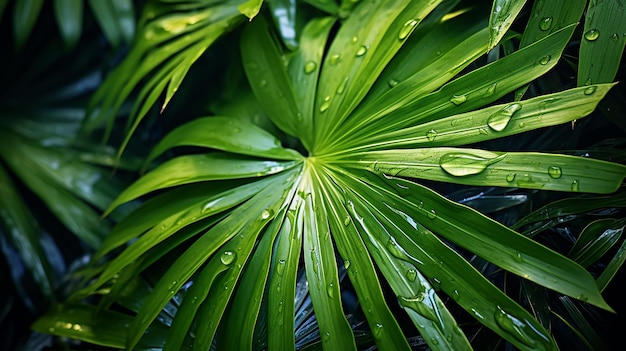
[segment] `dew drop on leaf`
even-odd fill
[[[228,250],[223,252],[220,258],[220,260],[224,265],[228,265],[232,264],[236,257],[236,254],[232,251]]]
[[[431,129],[431,130],[427,132],[426,136],[429,141],[434,141],[436,138],[438,134],[434,129]]]
[[[262,211],[261,215],[261,219],[264,220],[265,220],[269,218],[273,215],[273,210],[270,209],[266,209]]]
[[[382,337],[384,330],[384,328],[382,324],[378,323],[376,323],[372,331],[373,335],[375,339],[379,339]]]
[[[390,79],[388,82],[389,87],[393,88],[394,87],[399,83],[398,81],[394,79]]]
[[[398,299],[399,304],[404,308],[408,308],[414,311],[424,317],[434,322],[439,322],[436,313],[431,305],[427,295],[423,293],[421,293],[413,297],[406,297],[400,296]]]
[[[402,248],[396,243],[395,239],[391,238],[389,238],[389,239],[386,246],[387,249],[394,257],[407,261],[410,259],[408,257]]]
[[[551,178],[557,179],[561,177],[562,175],[562,170],[560,167],[556,166],[550,166],[548,169],[548,173]]]
[[[571,191],[576,192],[580,191],[579,190],[579,182],[578,180],[574,180],[571,184]]]
[[[495,131],[501,131],[505,129],[514,114],[522,108],[522,105],[518,103],[514,103],[506,106],[494,113],[488,118],[487,123],[489,127]]]
[[[329,298],[333,299],[334,297],[334,285],[333,283],[329,283],[327,289],[327,294]]]
[[[433,337],[430,339],[432,344],[434,345],[438,345],[439,344],[439,340],[435,337]]]
[[[540,30],[545,31],[549,30],[551,28],[553,20],[552,17],[545,17],[540,21],[539,26]]]
[[[497,83],[494,83],[490,85],[483,94],[482,96],[484,97],[488,97],[494,94],[496,90]]]
[[[346,88],[348,83],[349,77],[345,77],[340,84],[337,89],[336,93],[340,95],[343,94]]]
[[[467,101],[467,96],[465,95],[455,95],[450,98],[450,102],[451,102],[455,105],[460,105]]]
[[[361,46],[357,51],[355,55],[356,57],[360,57],[366,54],[367,50],[367,47],[365,46]]]
[[[404,24],[400,30],[399,34],[398,36],[399,40],[403,40],[407,38],[415,28],[418,23],[418,21],[413,19],[411,19]]]
[[[447,173],[451,175],[460,177],[478,174],[484,171],[488,166],[501,160],[505,157],[505,154],[498,156],[494,154],[494,158],[487,158],[480,156],[467,153],[449,153],[442,156],[439,161],[440,167]]]
[[[409,281],[414,282],[417,276],[417,271],[414,269],[408,269],[406,273],[406,277]]]
[[[350,261],[346,259],[345,261],[344,259],[344,267],[347,271],[350,267],[351,263]]]
[[[524,261],[521,253],[517,252],[513,254],[513,257],[516,262],[522,263]]]
[[[348,226],[349,225],[351,221],[351,217],[350,216],[346,216],[344,220],[344,225]]]
[[[282,276],[285,268],[285,261],[284,259],[280,259],[276,267],[276,271],[279,276]]]
[[[589,41],[593,41],[597,40],[600,34],[600,32],[596,29],[591,29],[584,33],[584,38]]]
[[[309,61],[305,63],[304,67],[304,71],[306,74],[310,74],[311,73],[317,68],[317,64],[313,61]]]
[[[354,44],[358,41],[358,37],[354,36],[351,38],[352,45],[353,44]]]
[[[427,217],[430,219],[435,219],[436,217],[436,213],[434,209],[430,210],[432,211],[427,212]]]
[[[539,61],[539,63],[542,65],[544,65],[548,64],[551,58],[551,56],[549,55],[544,55],[546,56],[541,57]]]
[[[509,173],[506,177],[506,181],[509,182],[513,182],[515,180],[516,174],[517,173]]]
[[[594,94],[597,89],[597,86],[589,86],[583,91],[585,95],[590,95]]]
[[[314,273],[318,274],[318,263],[317,256],[315,250],[311,250],[310,253],[313,269]]]
[[[339,61],[341,56],[339,55],[341,54],[334,54],[330,57],[329,61],[330,65],[334,65],[338,64]]]
[[[324,100],[320,106],[320,112],[325,112],[330,106],[330,96],[326,96],[324,99]]]
[[[616,42],[619,40],[619,34],[617,33],[613,33],[610,37],[611,41]]]
[[[497,309],[495,313],[495,319],[497,324],[505,331],[510,334],[516,339],[527,346],[532,347],[536,346],[536,341],[527,334],[527,330],[528,328],[527,324],[503,310],[500,306],[497,306]]]

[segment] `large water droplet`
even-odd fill
[[[276,271],[279,276],[282,276],[285,269],[285,265],[286,261],[284,259],[280,259],[276,267]]]
[[[553,19],[552,17],[545,17],[540,21],[539,26],[540,30],[545,31],[549,30],[550,29],[552,25]]]
[[[232,251],[228,250],[223,252],[220,258],[220,261],[225,265],[229,265],[233,263],[236,257],[236,254]]]
[[[317,68],[317,64],[313,61],[308,61],[304,66],[304,71],[306,74],[310,74],[311,73]]]
[[[488,97],[494,94],[496,90],[497,84],[498,83],[493,83],[486,89],[482,96],[484,97]]]
[[[454,103],[453,104],[458,106],[467,101],[467,96],[465,95],[455,95],[450,98],[450,102]]]
[[[455,176],[466,176],[478,174],[484,171],[491,164],[498,162],[504,158],[506,154],[498,156],[494,154],[494,157],[489,158],[467,153],[449,153],[442,156],[439,161],[439,164],[442,169],[449,174]]]
[[[399,34],[398,36],[399,40],[403,40],[407,38],[415,28],[418,23],[418,21],[413,19],[408,21],[407,21],[400,30]]]
[[[367,50],[367,47],[365,46],[361,46],[357,51],[355,55],[356,57],[360,57],[366,54]]]
[[[597,40],[600,34],[600,32],[596,29],[591,29],[584,33],[584,38],[589,41],[593,41]]]
[[[513,182],[515,180],[516,174],[517,173],[509,173],[506,177],[506,181],[509,182]]]
[[[551,58],[551,56],[549,55],[544,55],[546,56],[541,57],[539,61],[539,63],[542,65],[544,65],[548,64]]]
[[[271,209],[266,209],[262,211],[261,215],[261,219],[264,220],[269,219],[273,214],[273,210]]]
[[[417,275],[417,271],[414,269],[409,269],[408,271],[407,269],[406,275],[407,279],[412,282],[416,280]]]
[[[527,346],[532,347],[536,346],[536,341],[526,333],[528,328],[527,324],[503,310],[499,305],[495,314],[495,319],[497,324],[504,330],[511,335],[516,339]]]
[[[597,86],[590,86],[586,88],[585,87],[584,91],[583,91],[585,95],[590,95],[594,94],[597,89]]]
[[[506,106],[494,113],[488,118],[487,123],[490,128],[496,131],[501,131],[505,129],[514,114],[522,108],[522,105],[518,103],[514,103]]]
[[[429,141],[434,141],[436,138],[438,134],[434,129],[432,129],[427,132],[426,136]]]
[[[406,297],[400,296],[398,300],[399,303],[402,307],[411,309],[417,313],[434,322],[439,323],[437,315],[432,305],[432,301],[428,298],[427,294],[421,293],[414,297]]]
[[[550,166],[548,169],[548,174],[549,174],[551,178],[557,179],[561,177],[562,175],[562,170],[560,167],[556,166]]]

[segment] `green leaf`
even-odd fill
[[[109,1],[89,0],[89,4],[92,9],[96,19],[108,40],[114,46],[118,46],[124,42],[131,42],[134,36],[135,28],[135,18],[133,2],[130,0],[113,0]]]
[[[626,7],[623,3],[616,1],[590,1],[586,13],[584,33],[580,44],[580,59],[578,73],[578,86],[612,82],[616,76],[626,44]]]
[[[43,333],[85,341],[93,344],[120,349],[124,348],[127,329],[132,320],[131,316],[115,311],[100,311],[95,307],[84,304],[58,304],[52,310],[40,317],[32,326],[33,330]],[[138,349],[155,348],[161,348],[168,331],[167,327],[158,322],[153,324],[148,332],[143,336],[142,340],[138,345]],[[94,318],[95,314],[99,318]]]
[[[155,146],[146,160],[146,165],[168,149],[179,146],[197,146],[217,149],[223,151],[252,156],[285,160],[296,160],[302,157],[297,152],[283,148],[279,140],[265,130],[235,118],[223,117],[207,117],[196,119],[172,131]]]
[[[578,263],[583,267],[587,267],[605,255],[618,241],[622,235],[626,224],[625,220],[608,219],[597,220],[591,223],[584,228],[579,237],[570,251],[567,256]]]
[[[254,20],[253,19],[259,12],[263,3],[263,0],[248,0],[248,1],[238,6],[238,10],[244,15],[249,18],[250,21]]]
[[[550,1],[535,1],[533,5],[532,10],[520,43],[520,47],[524,47],[545,37],[559,30],[579,21],[587,4],[587,0],[554,0]]]
[[[422,204],[412,212],[417,222],[460,246],[469,250],[503,268],[524,278],[556,291],[611,311],[594,285],[589,282],[592,278],[586,270],[567,258],[529,239],[467,207],[455,203],[420,185],[396,177],[389,177],[384,180],[393,187],[399,195],[409,198],[412,202]]]
[[[489,30],[490,30],[488,50],[490,50],[496,46],[504,36],[521,11],[527,0],[494,0],[491,13]]]
[[[40,13],[43,5],[43,0],[17,0],[14,7],[13,18],[13,31],[18,49],[22,48],[25,44],[29,37]]]
[[[381,98],[390,98],[392,103],[388,109],[365,109],[362,114],[355,115],[355,126],[346,132],[347,140],[342,142],[344,151],[354,145],[364,144],[366,139],[371,145],[374,141],[392,140],[391,146],[400,142],[409,134],[414,134],[429,125],[424,134],[434,128],[426,122],[440,120],[446,118],[445,130],[460,131],[470,128],[471,132],[464,132],[464,138],[471,135],[479,140],[490,136],[484,132],[501,130],[494,130],[486,125],[481,127],[485,130],[473,129],[471,123],[456,125],[464,121],[457,117],[477,114],[474,109],[497,100],[514,89],[542,75],[555,65],[575,27],[569,26],[534,44],[493,63],[471,72],[445,85],[435,92],[423,96],[415,95],[410,88],[415,84],[425,85],[436,78],[425,72],[419,71],[414,75],[418,81],[410,79],[397,85]],[[562,118],[561,122],[555,119],[554,124],[562,123],[572,120],[566,118],[570,112],[561,113],[561,109],[572,109],[576,115],[585,115],[590,113],[611,86],[598,86],[593,90],[572,90],[527,100],[519,104],[529,103],[535,111],[550,108],[554,117],[558,116]],[[509,104],[479,110],[486,114],[479,117],[486,123],[489,117]],[[394,90],[400,88],[416,100],[393,100]],[[442,58],[434,63],[433,71],[450,70],[447,61]],[[482,36],[478,35],[471,38],[470,43]],[[405,106],[395,106],[395,104],[405,101]],[[524,128],[533,123],[525,123],[520,126]],[[529,113],[528,107],[524,111],[516,114]],[[501,135],[496,133],[492,138]],[[551,108],[552,103],[558,103]],[[552,125],[546,121],[546,125]]]
[[[597,284],[600,291],[604,291],[608,285],[612,282],[615,275],[621,268],[626,260],[626,241],[622,241],[622,244],[616,252],[613,257],[599,277],[597,279]]]
[[[164,163],[146,175],[124,190],[105,212],[105,216],[118,206],[155,190],[202,181],[259,177],[278,173],[293,167],[299,163],[294,161],[287,162],[269,161],[263,161],[221,153],[198,155],[186,155],[175,158]]]
[[[79,40],[82,32],[83,8],[83,0],[54,0],[54,8],[55,14],[60,31],[67,48],[71,49],[75,47]]]
[[[233,211],[230,215],[201,236],[177,259],[160,279],[152,292],[148,297],[128,330],[127,348],[132,349],[166,303],[195,272],[219,249],[231,239],[239,235],[255,237],[259,232],[275,215],[286,196],[294,179],[293,172],[288,172],[273,177],[273,186],[269,186]],[[240,254],[235,252],[229,254],[225,251],[218,254],[227,256],[226,263],[231,262],[230,257],[235,257]],[[217,323],[212,326],[206,326],[210,328],[217,328]],[[212,338],[212,332],[211,335],[201,336]],[[248,241],[254,242],[254,238]]]
[[[268,296],[267,317],[268,349],[290,349],[295,345],[294,326],[293,328],[295,308],[296,284],[302,244],[303,214],[304,199],[296,195],[287,213],[276,241],[272,258],[272,268],[267,288],[269,292]]]
[[[36,221],[33,220],[33,216],[17,191],[16,187],[2,163],[0,163],[0,224],[3,229],[2,231],[6,236],[10,243],[15,247],[36,284],[45,297],[54,299],[54,277],[49,263],[41,244],[40,233]]]
[[[331,239],[329,226],[325,207],[318,188],[323,186],[322,180],[313,178],[303,180],[302,191],[306,194],[303,207],[303,253],[309,290],[319,328],[320,335],[322,343],[322,347],[340,350],[356,350],[354,336],[342,308],[340,287],[334,249]]]
[[[367,169],[375,173],[449,182],[470,185],[484,185],[577,192],[608,193],[616,191],[626,176],[626,166],[613,163],[574,156],[551,154],[515,152],[493,152],[476,149],[454,148],[447,148],[406,149],[366,152],[355,155],[358,161],[353,161],[352,167]]]
[[[244,68],[252,89],[263,109],[272,122],[288,135],[299,136],[298,119],[302,119],[302,112],[296,102],[296,96],[285,66],[276,62],[282,62],[282,53],[266,22],[262,16],[245,26],[241,40],[241,51]]]

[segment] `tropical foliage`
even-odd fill
[[[230,1],[208,0],[89,1],[90,12],[80,0],[0,2],[0,15],[17,51],[3,60],[19,69],[4,74],[0,101],[0,236],[7,268],[2,270],[2,282],[11,282],[2,325],[25,309],[34,321],[32,335],[5,338],[5,346],[35,349],[48,345],[72,349],[91,344],[102,348],[183,350],[313,349],[454,350],[487,349],[605,349],[609,343],[603,322],[620,323],[621,306],[608,299],[626,258],[623,130],[623,88],[616,82],[626,41],[626,13],[620,2],[584,1],[330,1]],[[41,30],[56,25],[61,35]],[[55,47],[63,40],[65,53]]]

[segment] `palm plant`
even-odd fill
[[[612,311],[600,294],[623,264],[624,243],[617,253],[609,251],[622,241],[623,219],[605,218],[586,227],[569,253],[531,239],[541,230],[554,227],[563,216],[581,216],[599,208],[623,208],[623,191],[602,200],[571,203],[555,202],[507,226],[471,208],[440,195],[441,183],[579,193],[609,194],[618,191],[626,172],[626,167],[615,162],[563,154],[485,149],[488,141],[582,119],[592,112],[613,86],[617,63],[600,67],[587,63],[601,37],[588,36],[596,20],[586,21],[578,71],[579,87],[549,91],[533,82],[556,66],[570,42],[587,2],[568,7],[559,2],[533,4],[526,31],[521,36],[510,30],[525,1],[494,1],[493,7],[449,1],[309,2],[295,6],[276,1],[269,2],[269,13],[260,12],[262,1],[147,2],[141,16],[138,35],[126,59],[108,77],[92,99],[82,131],[96,131],[106,120],[105,140],[114,132],[116,112],[130,96],[136,99],[118,157],[144,119],[158,103],[162,113],[181,113],[172,106],[194,63],[223,36],[238,40],[240,47],[220,46],[229,60],[227,76],[212,103],[213,116],[196,118],[175,128],[152,147],[143,167],[150,170],[118,195],[104,215],[131,201],[143,200],[137,209],[123,218],[98,247],[89,264],[71,275],[80,285],[63,304],[57,304],[33,326],[35,330],[116,348],[139,349],[293,349],[420,348],[443,350],[471,349],[480,324],[519,349],[557,349],[549,314],[542,304],[556,295],[566,312],[554,311],[588,346],[596,345],[594,332],[580,312],[581,305]],[[507,293],[503,270],[513,274],[525,299]],[[608,255],[614,255],[596,282],[586,269]],[[625,38],[610,38],[602,45],[615,45],[613,56],[619,63]],[[475,322],[462,325],[463,316],[471,316]],[[587,16],[602,5],[587,9]]]

